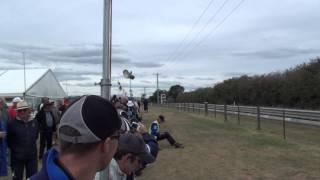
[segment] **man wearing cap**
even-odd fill
[[[21,101],[22,101],[20,97],[15,97],[12,101],[12,106],[11,106],[7,109],[9,116],[10,119],[12,120],[16,118],[16,111],[17,103]]]
[[[40,172],[31,177],[31,180],[45,180],[49,179],[70,180],[74,179],[81,180],[92,180],[97,172],[103,170],[110,162],[117,149],[119,136],[119,130],[121,126],[121,120],[120,120],[116,110],[110,102],[98,96],[91,95],[89,96],[83,96],[72,104],[70,106],[65,112],[62,117],[58,128],[59,148],[59,152],[53,148],[46,153],[43,158],[43,166]]]
[[[17,114],[16,118],[8,123],[7,132],[7,140],[8,146],[11,151],[11,167],[14,180],[23,180],[24,169],[26,169],[26,178],[28,178],[37,172],[37,148],[36,143],[38,136],[38,126],[37,122],[30,118],[31,110],[26,101],[22,101],[18,103],[16,108]]]
[[[136,134],[129,133],[125,133],[120,136],[118,149],[112,160],[110,164],[109,171],[109,180],[126,180],[128,176],[132,175],[134,172],[141,168],[143,164],[146,164],[151,163],[155,161],[155,159],[147,150],[146,145],[141,137]]]
[[[47,150],[48,151],[52,146],[52,142],[53,134],[56,130],[56,122],[54,118],[54,116],[51,110],[51,108],[54,102],[48,100],[43,103],[43,105],[40,110],[36,115],[35,118],[37,121],[39,125],[40,135],[40,144],[39,155],[39,159],[42,159],[42,155],[43,157],[45,146]]]

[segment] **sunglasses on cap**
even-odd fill
[[[25,112],[29,109],[18,109],[20,110],[16,110],[19,112]]]

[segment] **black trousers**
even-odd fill
[[[23,160],[17,159],[13,157],[11,159],[11,165],[13,176],[12,180],[23,180],[24,169],[26,169],[26,179],[30,177],[36,173],[37,173],[38,163],[36,155],[34,158],[30,159]]]
[[[53,131],[50,129],[46,129],[48,130],[42,131],[40,133],[40,145],[39,154],[39,158],[42,158],[43,157],[45,146],[47,150],[47,151],[52,147]]]
[[[157,141],[164,140],[162,139],[167,139],[168,142],[172,145],[174,145],[176,142],[170,134],[169,132],[160,132],[162,133],[158,133],[157,136]]]

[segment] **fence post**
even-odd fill
[[[224,108],[224,120],[226,123],[227,119],[227,105],[225,103]]]
[[[283,138],[286,139],[286,125],[285,118],[286,114],[285,113],[285,109],[283,109]]]
[[[194,114],[195,110],[195,106],[193,102],[192,104],[192,108],[194,110],[192,110]]]
[[[238,104],[237,108],[238,112],[238,125],[240,125],[240,108]]]
[[[205,116],[208,116],[208,102],[203,103],[205,104]]]
[[[260,106],[257,106],[257,130],[261,130],[260,121]]]
[[[214,118],[216,118],[216,104],[214,104]]]
[[[198,113],[201,114],[201,106],[200,108],[201,104],[199,102],[198,107]]]

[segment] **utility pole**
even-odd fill
[[[104,0],[104,14],[103,21],[104,19],[103,26],[103,67],[102,78],[100,83],[101,87],[101,96],[106,99],[110,99],[111,89],[111,61],[112,37],[111,39],[112,31],[112,0]]]
[[[25,54],[26,53],[22,52],[23,60],[24,75],[24,91],[23,95],[24,95],[23,99],[25,100],[26,86],[26,75],[25,60]]]
[[[131,79],[129,79],[130,81],[129,80],[130,84],[129,83],[130,90],[129,88],[130,93],[130,97],[133,97],[133,95],[131,87]]]
[[[103,25],[103,67],[102,78],[100,83],[101,87],[101,96],[106,99],[110,100],[111,88],[111,62],[112,42],[111,36],[112,34],[112,0],[104,0],[104,7],[103,12],[104,10]],[[99,179],[102,180],[108,179],[109,175],[109,166],[107,166],[107,168],[99,173],[100,177]]]
[[[159,104],[159,83],[158,79],[159,73],[156,73],[157,79],[157,104]]]

